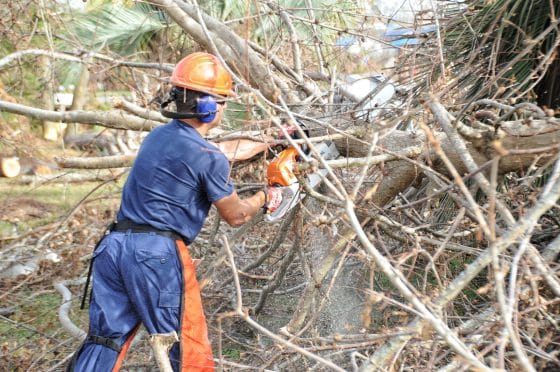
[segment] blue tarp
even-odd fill
[[[432,24],[425,25],[415,28],[403,27],[397,24],[391,23],[387,26],[387,30],[383,35],[383,39],[391,44],[392,46],[399,47],[410,45],[416,45],[422,43],[429,34],[436,31],[436,25]],[[338,38],[335,42],[336,46],[348,47],[357,43],[358,37],[349,35]]]
[[[432,24],[421,26],[416,28],[412,28],[402,27],[398,25],[393,24],[389,24],[387,30],[384,34],[384,39],[389,42],[396,47],[400,47],[410,45],[416,45],[422,43],[427,35],[436,31],[436,25]]]

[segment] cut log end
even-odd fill
[[[19,158],[15,157],[5,157],[0,159],[0,173],[3,177],[12,178],[17,176],[20,174],[21,168]]]

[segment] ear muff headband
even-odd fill
[[[210,95],[202,95],[197,100],[196,112],[178,112],[170,111],[165,109],[169,104],[177,99],[178,95],[174,88],[171,90],[169,98],[160,104],[160,111],[163,116],[174,119],[180,119],[197,118],[204,123],[209,123],[213,121],[218,111],[217,107],[217,103],[214,97]]]

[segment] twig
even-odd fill
[[[292,46],[292,51],[293,65],[294,71],[299,79],[300,83],[302,83],[303,79],[301,57],[301,50],[300,50],[298,37],[295,29],[287,12],[276,4],[269,1],[266,1],[267,6],[274,11],[279,12],[281,18],[287,26],[290,37],[290,42]]]
[[[118,109],[123,109],[139,117],[149,120],[155,120],[160,122],[165,123],[169,121],[169,119],[165,118],[160,112],[151,110],[137,105],[133,103],[121,98],[113,98],[113,106]]]
[[[298,223],[293,227],[295,231],[295,238],[293,239],[293,243],[288,252],[284,257],[274,275],[274,279],[265,286],[263,287],[259,297],[253,309],[255,314],[259,314],[262,309],[269,294],[273,292],[281,283],[285,275],[289,265],[292,263],[301,241],[301,231],[303,228],[301,218],[298,218]]]

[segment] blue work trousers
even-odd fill
[[[178,334],[180,342],[174,344],[169,354],[174,371],[213,371],[212,354],[193,264],[187,248],[184,243],[152,232],[142,233],[128,232],[113,232],[104,238],[93,254],[93,268],[92,295],[89,310],[89,337],[77,353],[71,371],[83,372],[115,371],[119,369],[138,326],[142,323],[150,334],[166,334],[174,331]],[[98,340],[109,340],[122,350],[119,351],[104,344]]]

